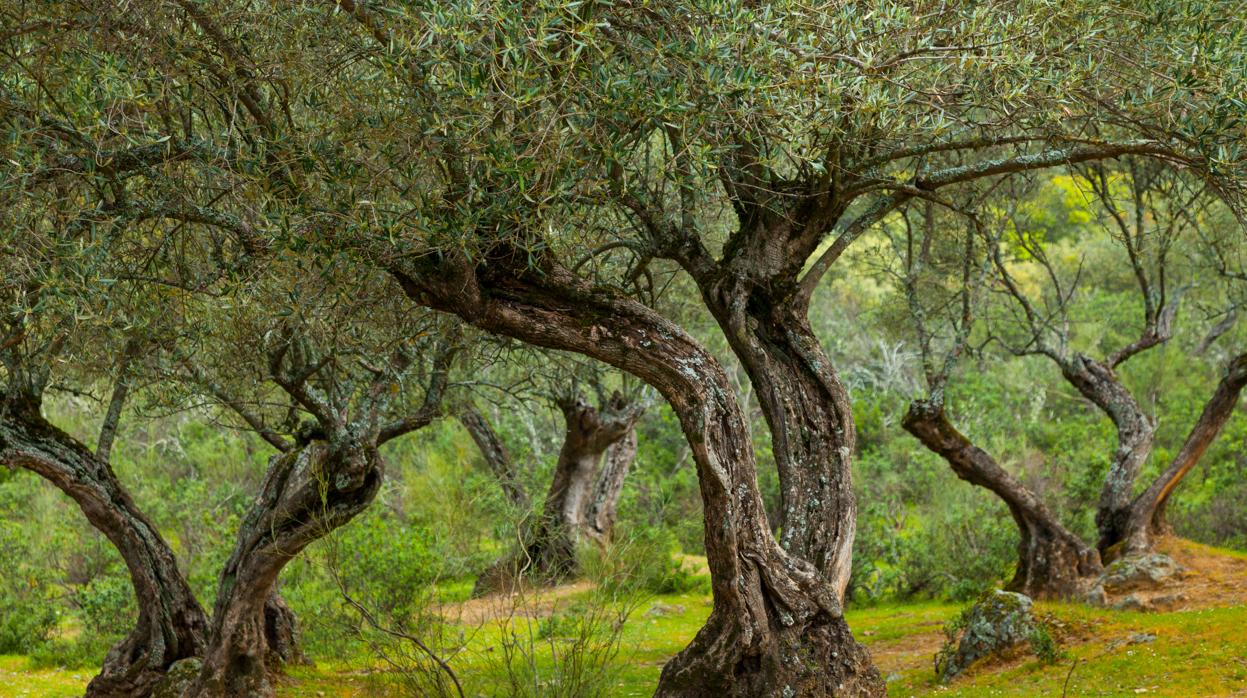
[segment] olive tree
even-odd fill
[[[845,249],[892,211],[915,199],[943,205],[943,191],[1035,170],[1131,155],[1150,156],[1209,177],[1230,197],[1242,160],[1234,145],[1243,52],[1232,36],[1206,40],[1207,26],[1231,34],[1214,3],[1161,6],[1148,14],[1101,3],[991,3],[953,8],[937,3],[812,7],[798,3],[616,4],[371,5],[349,0],[266,9],[182,0],[130,4],[59,39],[118,68],[109,74],[149,106],[127,113],[127,139],[195,172],[136,180],[156,193],[171,186],[177,197],[162,210],[194,218],[193,225],[246,230],[329,258],[344,251],[391,275],[414,305],[450,313],[488,332],[610,363],[656,388],[675,410],[699,468],[715,606],[705,628],[662,673],[661,695],[755,695],[777,690],[803,695],[882,695],[884,685],[842,618],[855,522],[850,473],[855,441],[849,396],[807,320],[810,297]],[[771,430],[782,494],[778,542],[772,534],[758,489],[749,429],[724,368],[687,332],[643,301],[653,267],[667,261],[684,270],[748,373]],[[1196,40],[1208,48],[1189,59]]]

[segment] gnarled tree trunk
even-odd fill
[[[1040,499],[994,460],[991,455],[976,446],[949,422],[942,405],[930,400],[914,400],[910,405],[902,424],[904,428],[929,449],[942,457],[960,479],[989,490],[1006,503],[1019,530],[1020,538],[1016,573],[1007,588],[1035,598],[1079,598],[1085,595],[1102,569],[1098,553],[1059,523]]]
[[[1170,531],[1164,517],[1165,507],[1172,493],[1186,475],[1197,463],[1225,426],[1237,405],[1247,380],[1247,354],[1240,354],[1229,363],[1211,398],[1206,402],[1200,416],[1189,433],[1183,445],[1166,470],[1160,474],[1148,488],[1133,500],[1119,540],[1121,554],[1139,553],[1151,549],[1154,538]]]
[[[606,451],[630,431],[638,413],[635,408],[616,395],[600,411],[580,397],[561,399],[558,404],[564,416],[566,428],[563,442],[542,512],[527,535],[522,549],[496,563],[479,578],[474,589],[475,596],[508,589],[522,576],[546,583],[557,583],[576,573],[576,546],[589,527],[588,517],[600,464]]]
[[[282,648],[270,646],[270,622],[285,614],[270,605],[278,575],[284,566],[307,545],[350,521],[367,507],[379,490],[384,468],[376,447],[351,438],[335,443],[315,441],[273,457],[262,488],[240,528],[235,547],[222,572],[208,647],[204,653],[202,670],[186,698],[213,698],[274,695],[269,679],[267,661],[271,653],[279,653]]]
[[[441,258],[436,266],[408,258],[391,261],[389,268],[410,298],[423,305],[453,313],[481,329],[549,348],[570,351],[596,358],[632,374],[661,391],[677,415],[697,465],[704,508],[707,560],[711,571],[714,608],[693,642],[664,667],[656,696],[883,696],[885,687],[867,652],[854,641],[843,618],[838,590],[814,565],[784,551],[771,535],[758,486],[750,433],[723,368],[689,335],[648,308],[613,291],[593,288],[556,264],[531,269],[527,254],[499,255],[477,267],[463,259]]]
[[[26,468],[42,476],[74,500],[93,526],[111,540],[128,568],[137,601],[138,621],[129,634],[108,652],[99,675],[93,678],[87,689],[87,696],[145,697],[173,662],[203,653],[208,624],[204,612],[177,567],[175,556],[152,522],[139,510],[106,461],[101,460],[77,440],[43,420],[36,406],[18,406],[11,407],[0,421],[0,456],[7,465]]]
[[[810,326],[803,299],[792,297],[780,302],[761,289],[748,286],[743,275],[728,275],[715,286],[703,289],[703,296],[748,374],[769,427],[780,482],[781,506],[779,525],[780,544],[787,551],[814,564],[832,584],[841,600],[849,583],[856,524],[856,508],[850,472],[857,437],[848,392]]]
[[[1062,374],[1082,395],[1095,404],[1110,417],[1116,429],[1118,444],[1103,485],[1095,519],[1099,534],[1097,547],[1104,562],[1113,560],[1116,546],[1127,537],[1135,480],[1152,450],[1155,434],[1155,423],[1120,381],[1109,365],[1076,353],[1072,358],[1061,363]]]
[[[602,468],[590,500],[584,523],[584,532],[601,546],[609,543],[613,537],[618,504],[627,475],[636,457],[638,444],[635,428],[630,428],[623,436],[608,448]]]

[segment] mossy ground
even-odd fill
[[[1162,613],[1115,611],[1061,603],[1036,603],[1036,611],[1054,618],[1065,627],[1064,657],[1050,665],[1029,657],[973,668],[948,686],[937,684],[931,659],[942,641],[942,625],[960,611],[960,605],[941,603],[914,603],[851,610],[848,619],[858,638],[869,646],[888,683],[891,696],[1171,696],[1175,698],[1247,695],[1247,606],[1242,604],[1247,578],[1247,556],[1182,544],[1187,561],[1203,555],[1224,575],[1206,599],[1212,606],[1199,609],[1201,598],[1192,599],[1191,609]],[[625,627],[612,696],[650,696],[664,662],[688,642],[709,612],[709,597],[702,594],[665,595],[642,605]],[[402,695],[397,689],[387,686],[385,672],[361,661],[320,661],[313,667],[292,668],[277,693],[287,698]],[[0,656],[0,698],[77,696],[90,677],[91,671],[31,670],[26,657]],[[467,661],[460,671],[467,685],[488,686],[483,666]],[[540,603],[570,603],[592,591],[581,585]],[[473,644],[488,645],[497,635],[486,623],[471,638]],[[668,612],[660,615],[646,614],[647,609],[661,602]]]

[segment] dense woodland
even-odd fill
[[[87,696],[274,696],[310,665],[338,662],[376,676],[375,695],[613,696],[652,598],[707,599],[644,688],[659,696],[885,696],[890,682],[845,611],[932,601],[967,604],[1000,587],[1043,602],[1105,609],[1105,579],[1124,561],[1155,559],[1172,537],[1247,552],[1247,349],[1247,151],[1247,26],[1234,2],[1130,2],[463,2],[148,0],[112,3],[7,0],[0,10],[0,582],[0,653],[82,672]],[[557,614],[524,606],[558,589],[578,595]]]

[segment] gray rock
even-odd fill
[[[1184,571],[1183,567],[1170,557],[1159,553],[1152,553],[1143,555],[1122,557],[1110,564],[1105,570],[1100,581],[1105,590],[1110,593],[1124,593],[1141,589],[1157,588]]]
[[[1105,590],[1103,584],[1096,584],[1087,591],[1084,597],[1084,601],[1089,605],[1099,607],[1104,607],[1108,606],[1108,598]]]
[[[668,605],[661,602],[656,602],[644,615],[652,618],[683,614],[686,610],[684,606],[679,604]]]
[[[1113,610],[1123,610],[1144,611],[1151,610],[1151,605],[1144,599],[1136,594],[1131,594],[1123,598],[1112,604]]]
[[[179,660],[173,663],[164,677],[155,685],[151,694],[152,698],[180,698],[199,674],[202,664],[199,658],[192,657]]]
[[[1187,602],[1189,598],[1185,593],[1179,592],[1157,596],[1151,599],[1151,603],[1154,607],[1164,609],[1171,609]]]
[[[1149,643],[1154,641],[1158,638],[1155,634],[1142,632],[1144,633],[1135,633],[1130,636],[1128,640],[1129,644],[1140,644]]]
[[[957,643],[956,652],[951,652],[951,643],[937,658],[937,671],[942,681],[947,682],[982,658],[999,654],[1020,644],[1027,643],[1036,630],[1037,623],[1032,613],[1032,600],[1025,595],[997,590],[986,596],[972,607],[965,618],[965,624]]]

